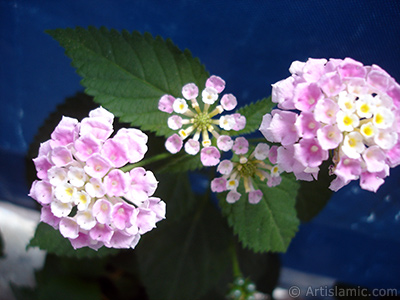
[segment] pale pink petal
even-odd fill
[[[297,61],[293,61],[290,66],[289,68],[289,72],[292,74],[297,75],[301,75],[303,73],[303,69],[306,63],[304,62]],[[289,78],[291,78],[290,76]]]
[[[131,245],[134,244],[136,245],[137,241],[137,236],[126,233],[122,231],[115,231],[110,241],[106,243],[105,242],[106,247],[112,248],[123,249],[127,249],[131,248]]]
[[[52,186],[58,186],[59,184],[63,184],[67,182],[68,180],[67,172],[69,169],[67,168],[54,166],[48,170],[48,180]]]
[[[90,134],[87,135],[83,136],[82,136],[75,141],[74,146],[76,150],[74,154],[78,159],[82,161],[86,161],[92,154],[97,153],[100,151],[101,147],[100,141]]]
[[[296,86],[294,93],[294,102],[295,108],[301,111],[311,111],[315,106],[318,101],[323,98],[323,95],[319,86],[315,83],[301,83]]]
[[[197,98],[197,97],[199,93],[198,87],[193,83],[189,83],[185,85],[184,85],[182,89],[182,93],[183,97],[189,100]]]
[[[295,109],[293,100],[294,84],[294,79],[293,77],[289,77],[285,79],[277,82],[278,83],[272,84],[271,100],[275,103],[278,103],[278,107],[282,109]]]
[[[217,101],[218,97],[218,93],[216,89],[212,87],[206,87],[202,92],[202,101],[207,104],[211,105],[215,103]]]
[[[68,240],[70,241],[71,245],[75,250],[78,249],[85,247],[88,247],[96,251],[101,247],[103,246],[103,244],[92,240],[86,233],[80,232],[78,233],[78,237],[73,239],[69,238]]]
[[[206,87],[211,87],[215,89],[216,89],[217,92],[220,93],[225,89],[225,82],[222,78],[218,76],[213,75],[209,77],[206,82]]]
[[[47,140],[47,141],[40,144],[38,152],[38,157],[45,156],[49,156],[51,152],[52,148],[51,144],[52,140]]]
[[[78,225],[74,219],[69,217],[65,217],[61,219],[59,225],[59,230],[62,235],[66,238],[69,238],[74,239],[78,237],[79,230],[79,226]]]
[[[179,135],[178,134],[174,134],[168,138],[165,143],[165,146],[168,151],[173,154],[174,154],[180,151],[182,147],[183,143],[183,142]]]
[[[387,94],[392,98],[393,102],[397,109],[399,109],[400,107],[400,85],[396,82],[392,82],[388,89]]]
[[[373,173],[380,172],[385,169],[386,163],[385,161],[386,157],[385,153],[377,146],[372,146],[368,148],[363,152],[362,156],[366,165],[368,172]]]
[[[63,203],[59,201],[55,200],[50,203],[51,213],[52,211],[53,215],[59,218],[65,217],[69,215],[72,209],[72,204],[70,203]]]
[[[130,178],[128,173],[124,173],[124,172],[118,169],[112,169],[104,178],[104,185],[107,195],[111,196],[111,197],[115,196],[120,197],[120,196],[124,196],[127,191],[128,187],[130,183]]]
[[[107,118],[101,117],[86,117],[88,118],[84,118],[81,122],[80,131],[80,135],[83,136],[90,134],[91,134],[96,138],[102,141],[104,141],[108,138],[109,138],[113,131],[113,126],[109,122]]]
[[[234,125],[232,129],[235,131],[239,131],[244,129],[246,125],[246,120],[245,116],[242,115],[238,113],[236,113],[232,115],[234,119]]]
[[[367,75],[367,83],[371,86],[380,91],[386,92],[391,82],[392,81],[390,76],[383,69],[376,65],[372,65]]]
[[[171,113],[173,112],[173,104],[175,100],[175,99],[173,96],[169,95],[163,95],[160,99],[158,103],[158,108],[159,110],[164,112]]]
[[[78,120],[77,120],[73,118],[63,116],[60,122],[52,133],[51,136],[52,141],[50,142],[52,146],[52,147],[61,146],[65,146],[73,142],[77,136],[77,130]]]
[[[235,154],[239,155],[246,154],[248,151],[249,147],[249,143],[246,138],[242,137],[239,137],[235,139],[232,149],[235,153]]]
[[[89,112],[89,117],[93,118],[98,117],[102,118],[107,122],[111,124],[112,124],[114,119],[114,115],[112,113],[100,106],[100,107],[97,108]]]
[[[343,178],[339,176],[338,175],[330,184],[329,189],[336,192],[337,191],[346,185],[350,182],[350,180],[346,180]]]
[[[400,141],[398,141],[395,146],[390,149],[391,150],[386,151],[386,155],[388,162],[389,166],[393,168],[399,165],[400,165]]]
[[[316,105],[314,111],[314,116],[316,121],[322,122],[326,124],[332,124],[336,122],[336,115],[339,110],[339,106],[337,103],[330,99],[321,99]]]
[[[295,152],[294,145],[289,145],[285,147],[278,147],[277,152],[277,156],[276,163],[283,171],[288,172],[292,172],[296,174],[300,174],[305,170],[305,166],[298,161],[295,156]]]
[[[272,142],[276,142],[275,139],[274,131],[271,127],[272,119],[273,118],[271,114],[268,113],[264,115],[261,123],[259,129],[267,141]]]
[[[338,72],[342,78],[357,77],[359,77],[364,78],[367,72],[363,64],[350,58],[345,58],[341,63],[338,68]]]
[[[320,127],[320,123],[315,120],[314,117],[313,113],[306,112],[302,112],[298,117],[295,124],[299,133],[300,136],[304,138],[312,138],[316,136],[316,132]]]
[[[377,192],[377,191],[382,184],[384,183],[384,179],[383,179],[376,173],[364,172],[360,174],[360,184],[361,188],[372,192]]]
[[[233,141],[231,137],[226,135],[220,135],[217,140],[217,147],[221,150],[225,152],[226,152],[232,149],[233,143]]]
[[[325,67],[327,60],[325,59],[321,59],[309,58],[303,67],[301,76],[307,81],[310,82],[315,82],[319,80],[322,75],[326,72]]]
[[[93,198],[94,197],[100,198],[104,196],[106,193],[106,191],[100,178],[90,178],[89,182],[87,182],[85,186],[85,190],[88,194],[89,196]]]
[[[156,217],[156,222],[160,221],[166,218],[166,203],[160,199],[158,198],[153,197],[148,199],[149,203],[149,207],[148,208],[155,213]]]
[[[217,148],[213,146],[209,146],[211,147],[202,148],[200,156],[202,164],[205,166],[215,166],[219,163],[221,154]]]
[[[98,223],[89,231],[89,235],[91,239],[102,242],[103,243],[108,243],[111,239],[113,235],[114,232],[111,227],[106,224],[100,224]]]
[[[93,212],[93,216],[96,218],[99,223],[104,224],[109,224],[111,220],[112,205],[111,204],[108,200],[104,199],[98,199],[94,204],[92,210]]]
[[[119,142],[122,144],[124,144],[129,151],[127,151],[127,157],[130,163],[135,163],[143,159],[144,156],[148,149],[147,144],[148,136],[140,130],[135,128],[120,128],[116,134],[112,139]]]
[[[55,229],[58,230],[59,228],[59,223],[61,219],[55,216],[54,215],[51,211],[50,206],[43,206],[41,209],[40,221],[45,223],[51,226]]]
[[[110,139],[106,140],[103,146],[101,151],[101,155],[109,160],[114,168],[119,168],[125,165],[129,162],[128,156],[128,152],[132,150],[127,147],[127,145],[123,143],[118,141],[118,139],[114,140],[115,139]]]
[[[343,138],[342,132],[334,125],[327,125],[322,128],[320,128],[317,132],[317,138],[319,143],[324,150],[334,149],[338,147],[341,142],[342,142]]]
[[[240,199],[241,195],[241,194],[236,191],[232,190],[230,191],[229,191],[227,195],[226,200],[228,203],[232,204],[236,202]]]
[[[41,181],[35,180],[32,184],[29,194],[29,196],[36,200],[38,202],[43,205],[48,204],[50,204],[53,200],[54,199],[52,185],[49,183],[45,181]]]
[[[224,94],[220,101],[223,108],[225,110],[229,111],[234,109],[237,105],[237,100],[235,96],[231,94]]]
[[[73,161],[73,158],[71,152],[67,147],[63,146],[59,146],[54,148],[51,154],[51,161],[57,166],[63,166],[67,165]]]
[[[255,191],[250,191],[248,194],[248,199],[249,203],[254,204],[255,204],[259,203],[263,196],[263,192],[262,194],[261,190],[253,190]]]
[[[314,138],[315,139],[301,139],[299,143],[294,145],[296,159],[306,167],[311,168],[319,167],[324,160],[328,159],[329,155],[328,151],[323,149],[318,142],[318,140]]]
[[[105,176],[108,172],[110,170],[111,166],[110,162],[99,154],[97,153],[96,153],[90,157],[86,162],[86,164],[84,168],[85,172],[92,177],[97,178],[101,178]]]
[[[274,145],[269,149],[268,158],[272,164],[277,164],[278,150],[278,146]]]
[[[122,202],[114,205],[112,211],[111,215],[112,219],[112,222],[116,228],[122,230],[132,225],[131,220],[131,216],[133,215],[135,208],[131,205],[126,204],[128,203]]]
[[[136,204],[145,200],[154,193],[157,187],[158,183],[154,175],[151,171],[147,171],[143,168],[139,167],[131,170],[129,174],[130,176],[130,186],[126,195],[124,196],[128,199],[132,201]]]
[[[47,157],[43,155],[33,159],[34,164],[37,171],[37,177],[40,179],[47,179],[48,177],[47,171],[53,166],[49,161]]]
[[[189,139],[185,144],[184,148],[186,152],[187,153],[191,155],[196,155],[200,150],[200,142],[196,140],[192,139]]]
[[[280,176],[268,176],[267,185],[269,187],[274,187],[280,184],[282,180],[282,177]],[[305,180],[307,180],[306,178]]]
[[[78,211],[76,215],[75,214],[75,219],[80,228],[84,230],[91,230],[97,223],[97,221],[89,210],[85,210],[87,211]]]
[[[182,119],[181,117],[176,115],[173,115],[169,117],[167,123],[169,128],[173,130],[177,130],[181,128],[182,126]]]
[[[139,234],[143,234],[151,230],[156,227],[157,218],[155,213],[151,210],[142,208],[138,208],[139,212],[136,219],[136,224],[139,229]]]
[[[219,193],[227,190],[226,188],[227,180],[225,178],[221,177],[220,178],[216,178],[211,181],[211,188],[212,192],[216,192]]]
[[[224,160],[220,162],[217,168],[217,171],[224,175],[228,175],[232,172],[233,168],[233,165],[231,161],[229,160]]]
[[[95,250],[96,250],[102,246],[102,244],[94,243],[93,242],[90,237],[87,234],[80,232],[78,233],[78,237],[74,238],[69,238],[70,241],[73,248],[76,249],[82,248],[85,247],[89,247]]]
[[[268,157],[270,149],[269,145],[265,143],[258,143],[254,151],[254,157],[258,160],[264,160]]]
[[[267,140],[271,142],[275,142],[280,143],[285,146],[295,143],[299,137],[295,124],[298,115],[296,113],[287,111],[273,110],[272,113],[272,118],[267,115],[264,117],[260,127],[260,130]]]
[[[339,74],[338,75],[336,71],[335,72],[327,73],[322,76],[319,82],[319,86],[328,97],[332,97],[338,95],[341,91],[345,90],[346,86],[347,85],[343,84]]]
[[[345,157],[342,157],[336,167],[334,171],[335,174],[343,179],[344,182],[349,182],[349,181],[358,179],[359,175],[360,175],[362,170],[361,167],[361,160],[359,159],[353,159]]]

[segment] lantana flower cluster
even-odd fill
[[[276,162],[276,146],[270,147],[265,143],[259,143],[253,151],[249,151],[249,143],[247,139],[243,137],[239,137],[235,139],[232,149],[234,154],[231,160],[222,160],[218,165],[217,170],[222,176],[212,180],[211,185],[211,190],[218,193],[228,191],[226,199],[227,203],[234,203],[240,199],[242,195],[237,191],[240,184],[244,184],[244,189],[248,196],[249,203],[256,204],[261,200],[263,195],[262,191],[254,186],[254,181],[257,176],[262,181],[267,180],[267,184],[270,188],[281,183],[280,171],[279,166],[268,164],[267,157],[271,163]]]
[[[193,83],[189,83],[183,86],[182,91],[183,98],[175,98],[170,95],[165,95],[160,98],[158,105],[159,110],[172,114],[168,119],[168,127],[173,130],[177,130],[179,132],[172,135],[167,139],[165,144],[166,148],[169,152],[174,154],[180,151],[183,146],[183,141],[187,139],[184,145],[185,152],[193,156],[200,152],[200,157],[201,161],[204,166],[214,166],[219,163],[221,155],[220,150],[225,151],[229,151],[232,146],[233,142],[230,136],[220,134],[220,130],[230,131],[231,130],[238,131],[243,129],[246,125],[246,121],[245,117],[238,113],[223,115],[218,118],[213,118],[225,111],[232,111],[237,105],[237,100],[235,96],[231,94],[224,94],[220,100],[220,105],[214,105],[219,99],[220,94],[225,88],[225,81],[220,77],[213,75],[207,79],[205,88],[201,93],[202,104],[198,102],[199,88]],[[212,145],[212,137],[217,138],[216,147]]]
[[[165,203],[153,195],[157,187],[158,183],[152,172],[140,167],[134,168],[129,172],[123,172],[120,168],[130,163],[135,163],[142,160],[147,150],[147,136],[142,131],[132,128],[121,128],[112,138],[114,115],[101,107],[91,111],[88,116],[80,122],[76,119],[64,116],[51,135],[51,139],[40,145],[38,157],[34,160],[39,180],[33,182],[29,195],[42,205],[41,220],[59,230],[64,237],[69,239],[74,249],[87,246],[97,250],[103,246],[111,248],[134,248],[143,234],[153,229],[157,222],[165,218]]]
[[[260,130],[268,141],[281,144],[277,151],[277,162],[282,171],[293,172],[300,180],[311,180],[317,177],[321,163],[331,157],[333,164],[330,171],[337,177],[331,182],[330,188],[336,191],[353,180],[360,179],[361,188],[375,192],[389,174],[389,168],[397,166],[400,162],[399,122],[400,86],[393,78],[377,65],[367,66],[350,58],[344,59],[310,59],[306,62],[294,61],[290,68],[291,76],[274,84],[272,90],[272,101],[277,103],[279,109],[274,109],[271,113],[264,115]]]

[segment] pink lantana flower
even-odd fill
[[[152,173],[142,168],[136,168],[126,173],[119,169],[129,163],[136,163],[142,159],[147,150],[147,135],[137,129],[132,128],[128,129],[122,128],[112,138],[114,115],[100,107],[90,112],[88,117],[84,119],[81,123],[72,118],[64,117],[51,135],[51,139],[40,145],[38,157],[33,160],[36,167],[39,179],[33,182],[29,195],[42,205],[41,221],[60,231],[63,236],[69,240],[74,248],[90,247],[96,250],[103,246],[113,248],[134,248],[140,239],[140,235],[155,227],[157,222],[165,218],[165,203],[158,198],[151,197],[159,184]],[[136,218],[142,214],[142,210],[146,211],[146,218]]]
[[[271,164],[271,160],[267,160],[272,154],[271,159],[273,160],[274,151],[270,151],[270,147],[264,143],[260,143],[251,151],[249,151],[249,143],[244,137],[238,137],[234,142],[232,150],[234,154],[231,160],[223,160],[218,164],[217,171],[223,176],[215,178],[211,181],[211,191],[219,193],[228,191],[226,199],[227,203],[234,203],[240,199],[242,195],[238,191],[239,187],[243,186],[248,198],[249,203],[256,204],[262,199],[263,194],[261,190],[257,188],[255,181],[256,177],[263,182],[266,178],[269,188],[280,184],[281,180],[279,166]]]
[[[232,146],[229,136],[220,134],[221,130],[229,131],[231,130],[238,131],[243,129],[246,125],[246,121],[245,117],[237,113],[223,115],[218,118],[213,118],[225,111],[232,111],[237,105],[237,100],[235,96],[231,94],[224,94],[218,104],[219,95],[225,88],[225,81],[219,77],[213,75],[207,79],[205,88],[200,93],[197,86],[193,83],[186,84],[182,89],[182,94],[183,98],[175,98],[170,95],[165,95],[160,98],[158,105],[159,110],[169,113],[175,113],[168,120],[168,128],[178,131],[167,139],[165,145],[166,149],[173,154],[179,152],[183,147],[188,154],[195,155],[201,151],[200,159],[204,166],[215,166],[219,161],[219,156],[215,154],[215,150],[229,151]],[[213,135],[218,141],[214,146],[211,140]],[[201,98],[202,102],[196,99]]]
[[[263,117],[260,130],[268,141],[281,144],[277,152],[277,161],[282,170],[294,173],[299,180],[312,180],[317,177],[320,166],[324,160],[332,159],[331,173],[336,176],[330,187],[334,192],[353,180],[360,179],[361,188],[375,192],[389,174],[389,169],[400,164],[400,139],[400,85],[388,74],[378,66],[366,66],[350,58],[342,59],[310,59],[306,62],[293,62],[289,70],[293,76],[272,85],[272,101],[278,104],[278,108]]]

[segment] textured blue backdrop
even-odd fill
[[[379,64],[400,82],[400,0],[375,0],[296,1],[290,0],[268,1],[193,1],[71,0],[67,1],[41,0],[0,0],[0,102],[0,198],[28,206],[34,204],[26,197],[25,168],[24,157],[39,128],[50,113],[67,98],[84,89],[79,84],[80,78],[70,66],[62,48],[43,31],[49,29],[92,25],[120,29],[146,31],[165,38],[169,37],[181,48],[189,48],[206,66],[209,71],[224,78],[227,83],[227,89],[238,97],[241,105],[270,95],[270,84],[289,76],[288,67],[293,60],[305,60],[309,57],[342,58],[348,56],[367,64]],[[313,222],[303,225],[287,254],[282,257],[285,265],[309,272],[326,275],[351,283],[375,287],[400,287],[400,235],[399,170],[394,170],[392,176],[376,195],[361,191],[355,183],[335,194],[326,208]]]

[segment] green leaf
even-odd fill
[[[269,98],[264,98],[256,102],[247,105],[239,109],[238,112],[246,117],[246,127],[242,130],[234,133],[234,135],[242,135],[251,133],[259,129],[261,123],[264,115],[271,112],[272,109],[276,104],[271,101],[271,97],[267,97]]]
[[[318,180],[310,181],[311,182],[303,181],[301,183],[296,204],[297,215],[302,222],[308,222],[318,214],[325,206],[328,202],[333,193],[329,188],[330,182],[332,180],[332,176],[329,175],[329,166],[333,163],[330,161],[326,161],[320,166],[320,170],[318,176]]]
[[[172,220],[177,221],[188,214],[188,213],[192,212],[195,206],[198,202],[191,188],[191,184],[188,177],[188,173],[180,173],[172,175],[167,173],[157,175],[157,179],[159,183],[156,193],[157,197],[159,197],[165,201],[167,206],[167,214],[166,218],[168,221]]]
[[[29,243],[28,247],[38,247],[43,250],[45,250],[49,253],[52,253],[61,256],[74,257],[79,258],[102,257],[108,255],[116,254],[119,250],[103,247],[96,251],[90,248],[86,247],[75,250],[70,243],[70,241],[62,236],[60,232],[56,230],[49,225],[44,223],[39,223],[36,229],[34,236]]]
[[[198,299],[213,287],[229,265],[229,255],[228,250],[231,233],[224,220],[215,207],[208,200],[204,202],[193,211],[178,222],[163,221],[157,229],[145,235],[137,248],[138,262],[142,279],[151,300],[177,300]]]
[[[190,155],[185,152],[182,151],[180,154],[174,155],[173,159],[170,160],[162,166],[159,170],[159,172],[166,173],[177,173],[181,172],[194,171],[203,168],[203,166],[200,159],[200,154],[194,155]]]
[[[127,122],[144,130],[153,131],[158,135],[169,136],[172,132],[167,126],[168,114],[158,110],[158,101],[162,95],[169,94],[181,98],[181,89],[184,84],[192,82],[202,87],[209,75],[198,59],[193,57],[188,50],[182,51],[169,40],[165,40],[158,36],[154,38],[149,33],[141,34],[136,31],[131,33],[125,30],[120,32],[102,27],[98,29],[94,27],[83,28],[82,27],[51,30],[46,31],[65,48],[66,53],[72,60],[72,65],[77,69],[77,73],[84,78],[80,83],[86,88],[85,93],[95,97],[94,100],[115,114],[123,122]]]
[[[299,185],[293,177],[288,175],[282,175],[282,183],[274,188],[269,188],[264,181],[262,182],[257,179],[253,181],[254,189],[260,189],[263,193],[263,197],[258,204],[249,204],[247,196],[242,185],[239,186],[238,191],[242,196],[236,203],[232,204],[227,203],[222,193],[220,204],[222,208],[223,214],[227,217],[229,225],[233,227],[234,233],[237,234],[244,247],[247,247],[256,252],[265,252],[269,251],[278,252],[285,252],[287,249],[298,228],[299,222],[296,216],[295,203],[296,196]]]

